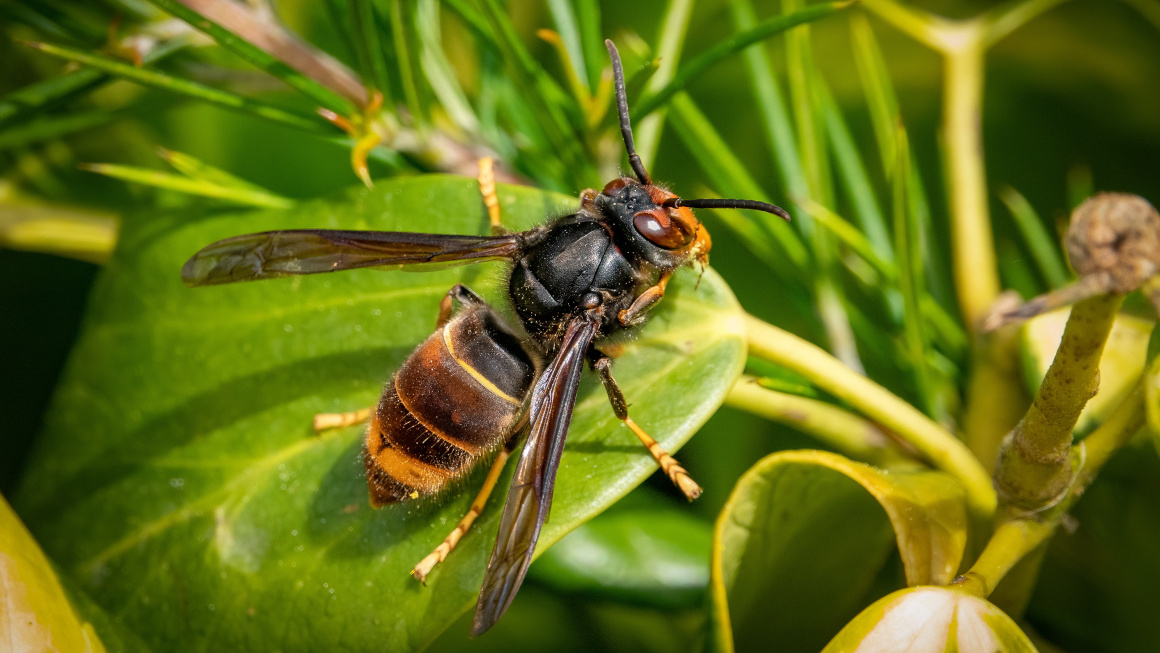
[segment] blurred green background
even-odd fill
[[[1089,189],[1136,193],[1157,203],[1160,191],[1160,2],[1073,0],[1040,16],[995,46],[987,55],[983,127],[988,189],[1002,283],[1028,297],[1047,288],[997,191],[1006,184],[1022,192],[1055,234],[1077,197]],[[58,115],[113,108],[108,120],[60,138],[30,141],[0,137],[0,235],[35,205],[142,221],[161,210],[205,206],[203,201],[126,183],[77,169],[80,162],[110,162],[162,169],[155,147],[184,152],[289,198],[319,198],[355,184],[346,149],[291,129],[124,82],[114,82],[90,96],[51,109]],[[1067,651],[1135,651],[1157,632],[1143,627],[1159,607],[1150,580],[1160,580],[1160,559],[1153,546],[1160,531],[1160,465],[1151,446],[1125,450],[1075,510],[1080,530],[1055,538],[1027,617],[1035,628]],[[86,295],[100,265],[51,254],[0,247],[0,356],[7,372],[0,376],[0,493],[12,493],[84,314]],[[704,617],[696,600],[663,606],[617,601],[540,579],[534,573],[511,612],[488,638],[467,643],[465,621],[450,628],[432,650],[679,650],[697,647]],[[929,259],[946,262],[950,251],[938,137],[943,67],[938,55],[871,16],[897,92],[918,169],[928,191],[935,220]],[[819,446],[804,434],[724,407],[681,452],[680,458],[706,491],[699,501],[679,509],[697,518],[706,533],[737,478],[760,457],[775,450]],[[755,114],[756,106],[740,56],[732,56],[694,79],[687,89],[755,179],[779,202],[787,202]],[[63,63],[19,44],[16,39],[58,41],[46,25],[79,21],[98,26],[125,8],[113,0],[93,3],[0,1],[0,96],[57,73]],[[734,234],[711,214],[704,216],[714,238],[713,263],[750,313],[819,342],[823,332],[815,314],[802,310]],[[845,17],[840,16],[811,25],[816,64],[827,80],[862,150],[872,151],[874,138]],[[201,48],[165,64],[169,71],[291,106],[309,107],[274,80],[213,49]],[[352,53],[329,18],[326,2],[285,0],[275,4],[284,23],[311,43],[353,66]],[[633,33],[656,47],[667,2],[600,2],[603,33],[619,41]],[[705,175],[688,148],[667,129],[650,173],[688,196],[706,189]],[[554,50],[533,33],[554,23],[545,2],[512,0],[506,6],[521,39],[554,77],[561,78]],[[733,33],[728,1],[722,0],[696,2],[683,52],[689,58]],[[455,12],[444,10],[444,48],[468,93],[477,61],[469,32]],[[868,374],[907,399],[914,398],[890,351],[862,351]],[[615,511],[680,505],[663,477],[655,477]],[[912,2],[946,17],[968,17],[1002,2]],[[1132,523],[1121,523],[1101,505],[1130,501]],[[872,177],[882,185],[886,176],[876,156],[865,157]],[[235,73],[220,80],[206,62],[228,66]],[[773,2],[757,4],[759,19],[778,10]],[[89,42],[99,46],[103,35],[91,32]],[[953,312],[954,299],[944,296],[939,300]],[[769,45],[779,63],[779,41]],[[376,176],[391,172],[371,165]]]

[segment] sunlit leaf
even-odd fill
[[[502,266],[489,263],[415,275],[368,270],[196,289],[182,287],[178,270],[199,247],[225,236],[277,228],[411,229],[440,233],[485,233],[488,221],[474,179],[434,176],[391,181],[329,201],[306,202],[292,209],[199,218],[155,216],[126,226],[117,251],[93,291],[90,313],[18,497],[18,506],[45,547],[100,605],[161,651],[205,647],[221,650],[409,650],[423,646],[474,603],[498,522],[497,497],[446,562],[421,587],[407,572],[446,535],[473,499],[473,486],[437,502],[371,510],[362,473],[360,428],[313,435],[309,425],[315,412],[357,409],[372,404],[390,373],[432,329],[439,300],[452,284],[462,281],[501,305]],[[649,323],[623,346],[614,368],[636,420],[672,452],[717,408],[745,361],[739,307],[719,276],[683,270]],[[623,496],[656,468],[651,456],[615,418],[597,380],[585,378],[540,550]],[[576,199],[523,187],[500,187],[505,223],[523,229],[575,208]]]
[[[966,515],[962,492],[956,481],[944,473],[928,471],[887,473],[832,453],[816,451],[790,451],[767,456],[742,477],[717,521],[711,570],[711,593],[714,645],[718,651],[757,650],[776,642],[780,651],[816,651],[859,609],[896,545],[910,585],[949,583],[958,569],[966,539]]]

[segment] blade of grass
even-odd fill
[[[921,250],[918,240],[918,223],[910,213],[910,197],[907,187],[911,176],[910,167],[909,145],[904,127],[899,125],[896,130],[895,162],[892,177],[895,249],[898,256],[899,284],[905,308],[903,325],[907,352],[914,375],[914,386],[926,414],[934,414],[935,406],[929,371],[926,364],[926,351],[927,345],[922,326],[920,299],[922,295],[923,266]]]
[[[642,98],[634,108],[634,118],[639,119],[650,114],[666,102],[677,92],[683,89],[689,81],[716,63],[761,41],[781,33],[793,27],[820,19],[852,4],[848,1],[814,4],[791,14],[777,16],[736,34],[722,41],[690,60],[680,68],[664,86]]]
[[[335,60],[326,60],[315,51],[288,37],[282,44],[286,48],[279,54],[295,53],[294,61],[284,61],[247,39],[265,38],[264,47],[269,48],[273,42],[271,35],[264,32],[240,35],[238,28],[245,24],[258,25],[246,12],[246,8],[234,3],[218,3],[212,6],[221,11],[218,23],[178,0],[148,0],[155,5],[210,36],[222,46],[304,94],[322,106],[343,115],[354,115],[356,106],[362,106],[367,100],[365,91],[360,82]],[[232,25],[219,24],[228,11]],[[204,0],[197,0],[200,7],[206,7]]]
[[[84,68],[46,79],[16,90],[0,98],[0,127],[46,109],[58,102],[82,94],[103,84],[109,78],[105,73],[89,68]]]
[[[245,112],[301,129],[318,132],[327,130],[321,121],[300,116],[275,107],[224,91],[179,78],[154,70],[137,66],[100,55],[87,53],[73,48],[43,43],[24,42],[26,45],[51,55],[78,62],[104,72],[144,85],[210,102],[225,107]]]
[[[1027,244],[1043,277],[1051,288],[1060,288],[1068,282],[1069,277],[1059,253],[1057,241],[1050,236],[1036,212],[1024,196],[1010,186],[1003,186],[999,191],[999,196],[1010,211],[1020,232]]]
[[[263,191],[238,188],[143,168],[111,164],[83,164],[80,169],[131,182],[174,191],[258,207],[273,208],[288,208],[295,204],[292,200]]]
[[[660,62],[657,68],[645,85],[645,95],[657,92],[669,82],[676,73],[686,35],[693,4],[693,0],[668,0],[661,20],[657,46],[654,58]],[[647,170],[653,166],[663,130],[665,115],[662,111],[656,115],[632,114],[636,122],[635,133],[636,150]]]
[[[91,68],[79,68],[32,84],[12,92],[0,99],[0,128],[4,126],[35,115],[54,106],[68,101],[99,88],[111,78],[107,73]],[[188,39],[179,37],[160,44],[146,52],[143,58],[144,63],[155,63],[186,46]]]
[[[417,0],[415,18],[420,47],[419,60],[425,77],[439,103],[457,127],[469,134],[480,133],[480,122],[472,106],[466,97],[440,44],[441,34],[438,0]]]
[[[16,125],[0,132],[0,152],[16,149],[43,142],[56,139],[106,124],[118,117],[117,113],[99,110],[95,111],[68,114],[58,117],[54,116]]]
[[[896,144],[895,128],[899,112],[897,100],[885,61],[874,35],[868,19],[862,12],[852,12],[850,18],[850,26],[855,52],[854,58],[861,81],[874,132],[882,160],[883,170],[890,171],[894,169],[894,148]]]
[[[716,189],[726,197],[739,197],[768,201],[768,197],[688,95],[682,92],[672,98],[669,106],[674,128],[705,172]],[[776,228],[762,231],[772,235],[772,240],[778,243],[782,255],[775,257],[777,269],[786,277],[805,283],[811,268],[810,257],[796,232],[777,221]],[[744,211],[733,214],[747,217],[747,221],[775,220],[766,214]],[[743,240],[747,246],[754,247],[746,236]]]
[[[803,26],[787,33],[785,38],[786,66],[792,107],[807,186],[810,197],[827,205],[833,205],[832,179],[820,106],[817,98],[825,84],[814,65],[810,26]],[[812,247],[817,264],[817,273],[814,278],[818,314],[822,322],[830,348],[836,356],[854,370],[864,371],[847,309],[843,290],[836,280],[836,246],[830,234],[823,230],[817,230],[811,219],[799,220],[799,228]],[[788,15],[802,11],[799,0],[783,0],[782,11]]]
[[[0,6],[0,16],[5,23],[22,24],[32,28],[38,33],[46,34],[64,40],[77,43],[76,35],[25,4],[14,2],[2,2]]]
[[[803,207],[819,224],[851,249],[868,263],[887,281],[897,283],[899,272],[894,262],[883,258],[869,239],[852,224],[827,207],[813,200],[807,198],[800,201]]]
[[[577,79],[582,80],[590,95],[593,87],[589,81],[587,65],[582,46],[580,29],[574,13],[572,3],[567,0],[547,0],[547,4],[558,34],[570,60]]]
[[[279,197],[276,193],[234,175],[226,171],[206,163],[190,155],[183,153],[162,148],[158,148],[158,155],[180,173],[192,179],[211,183],[220,186],[261,193],[274,197]]]
[[[895,256],[886,222],[863,161],[843,116],[829,92],[822,92],[819,97],[826,131],[838,174],[860,228],[877,255],[886,261],[892,262]]]
[[[572,129],[572,125],[582,129],[585,121],[582,113],[568,95],[550,79],[520,41],[513,25],[496,0],[481,0],[485,15],[496,37],[498,48],[509,69],[515,72],[514,80],[521,93],[520,97],[527,103],[555,155],[563,162],[563,171],[571,183],[580,188],[591,186],[599,182],[591,163],[581,150],[581,146]],[[569,122],[568,111],[574,112],[575,122]]]
[[[418,51],[413,52],[417,46],[417,39],[412,39],[407,28],[414,21],[408,21],[404,14],[403,0],[390,0],[390,21],[395,51],[395,56],[406,103],[416,125],[421,128],[426,122],[426,112],[423,108],[415,81],[414,70],[415,63],[419,58]]]
[[[766,134],[770,155],[777,164],[782,183],[791,199],[807,197],[809,193],[798,153],[798,145],[778,81],[773,71],[767,51],[762,47],[746,48],[743,52],[759,109],[758,113]],[[744,33],[751,32],[756,24],[756,15],[749,0],[733,0],[731,4],[736,28]],[[795,204],[795,214],[805,212],[801,206]]]
[[[351,18],[354,28],[353,39],[367,69],[366,73],[375,88],[384,94],[384,100],[390,96],[390,83],[387,66],[383,53],[383,47],[379,37],[379,32],[373,6],[371,0],[351,0]]]
[[[585,62],[588,76],[587,80],[590,89],[596,89],[601,83],[602,72],[608,65],[607,54],[603,44],[604,37],[602,32],[600,3],[596,0],[574,0],[574,4],[577,14],[582,54]]]

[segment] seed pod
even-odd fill
[[[1125,293],[1137,289],[1147,280],[1160,272],[1160,213],[1148,202],[1139,196],[1121,193],[1100,193],[1083,202],[1074,212],[1066,241],[1066,246],[1072,266],[1081,277],[1102,277],[1107,292]]]

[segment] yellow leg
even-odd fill
[[[506,448],[501,451],[494,462],[480,491],[473,502],[469,510],[452,531],[433,551],[424,558],[413,568],[411,575],[424,584],[427,576],[435,566],[446,558],[482,511],[485,504],[496,484],[506,462],[510,455],[510,451]]]
[[[361,423],[367,421],[371,415],[372,407],[359,410],[342,413],[320,413],[315,415],[313,421],[313,427],[316,432],[337,428],[342,428]]]
[[[490,157],[484,157],[479,160],[479,173],[478,180],[481,194],[488,213],[493,234],[503,234],[508,232],[502,225],[499,202],[495,187],[493,161]]]
[[[701,495],[702,489],[688,474],[686,470],[650,436],[630,418],[626,416],[622,420],[634,433],[648,449],[658,463],[661,469],[682,492],[690,502]]]
[[[688,474],[686,470],[657,442],[629,417],[626,402],[623,395],[611,373],[611,360],[604,355],[593,362],[594,368],[600,376],[615,414],[621,420],[625,423],[648,449],[658,463],[661,469],[682,492],[690,502],[701,495],[702,489]]]

